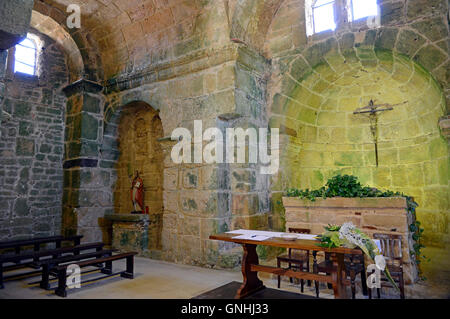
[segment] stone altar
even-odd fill
[[[406,199],[402,197],[372,198],[348,198],[338,197],[322,199],[318,198],[313,202],[309,200],[290,197],[283,197],[283,202],[286,212],[286,229],[291,227],[298,228],[306,228],[310,229],[312,234],[320,234],[324,232],[324,226],[331,224],[341,225],[346,222],[351,222],[362,231],[371,237],[375,233],[397,234],[402,236],[402,249],[404,273],[405,284],[410,284],[416,282],[418,278],[418,272],[414,257],[410,253],[413,248],[412,234],[409,230],[409,225],[413,222],[412,217],[407,211],[407,206]]]
[[[149,216],[142,214],[113,214],[104,216],[108,220],[112,222],[112,247],[121,250],[136,251],[142,256],[147,249],[149,238],[148,234]]]

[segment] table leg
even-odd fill
[[[252,244],[243,244],[244,254],[243,253],[242,265],[243,283],[237,292],[235,299],[240,299],[245,297],[252,293],[265,288],[262,281],[258,277],[256,272],[250,270],[252,264],[259,264],[258,256],[256,250],[256,245]]]
[[[332,253],[333,268],[337,269],[337,271],[332,273],[332,277],[334,282],[333,284],[334,296],[337,299],[346,299],[347,297],[346,287],[344,283],[345,277],[345,275],[344,254],[339,253],[333,254]]]

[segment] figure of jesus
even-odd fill
[[[139,176],[138,170],[136,173],[136,177],[134,178],[132,182],[131,192],[131,198],[135,212],[143,212],[144,202],[143,204],[144,198],[143,181]]]

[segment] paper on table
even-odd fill
[[[272,237],[278,237],[282,234],[284,233],[280,232],[262,231],[257,230],[253,230],[239,229],[240,230],[235,230],[227,232],[227,233],[232,234],[252,235],[258,235]]]
[[[226,233],[235,234],[248,234],[256,231],[241,229],[238,230],[229,231]]]
[[[267,239],[271,237],[260,235],[254,235],[244,234],[246,235],[241,235],[233,237],[233,239],[240,239],[249,240],[262,241]]]
[[[315,238],[319,235],[307,234],[298,234],[297,237],[299,239],[311,240],[315,240]]]
[[[292,234],[296,235],[298,239],[313,240],[314,240],[317,235],[311,234],[299,234],[280,232],[264,231],[254,230],[238,229],[240,230],[235,230],[227,232],[227,233],[232,234],[238,234],[252,236],[265,236],[269,238],[272,237],[277,237],[281,238],[283,234]],[[240,238],[243,239],[251,239],[249,238]],[[238,237],[234,237],[232,238],[236,238]]]

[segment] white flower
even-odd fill
[[[376,255],[374,259],[375,259],[375,261],[376,267],[382,271],[384,271],[385,267],[386,267],[386,263],[385,259],[383,255]]]
[[[347,222],[342,225],[339,231],[339,235],[340,239],[345,239],[350,243],[352,244],[360,247],[364,245],[363,239],[362,239],[361,235],[357,233],[353,230],[357,227],[355,227],[352,222]]]

